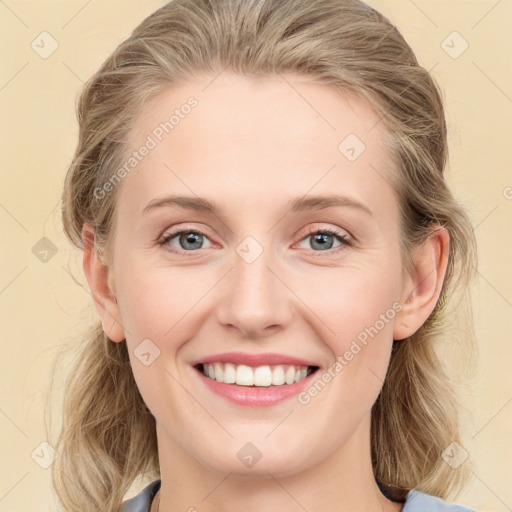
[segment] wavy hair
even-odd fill
[[[385,16],[358,0],[173,0],[143,20],[115,50],[84,85],[77,104],[79,134],[77,147],[66,175],[62,198],[62,217],[65,234],[76,247],[83,249],[81,234],[85,222],[94,226],[99,247],[108,262],[118,187],[99,202],[93,191],[111,179],[124,160],[127,136],[144,104],[165,89],[206,74],[213,76],[225,70],[251,77],[298,73],[369,101],[384,126],[394,164],[392,178],[401,209],[402,252],[407,266],[412,249],[426,240],[441,225],[450,235],[448,268],[440,297],[427,321],[412,337],[394,342],[388,373],[371,415],[371,451],[375,477],[389,498],[402,502],[412,488],[443,498],[461,489],[470,474],[467,463],[454,470],[443,461],[440,454],[453,442],[461,442],[461,400],[447,360],[441,349],[449,344],[461,356],[474,354],[475,346],[470,311],[469,282],[476,263],[475,239],[469,217],[448,189],[444,175],[447,158],[447,133],[441,92],[429,73],[420,66],[410,46]],[[155,421],[140,395],[130,365],[126,343],[112,343],[96,321],[78,343],[72,342],[74,356],[65,385],[61,428],[56,445],[59,456],[52,467],[53,485],[66,512],[116,512],[135,478],[149,473],[159,475]],[[458,329],[453,328],[455,318],[459,318]]]

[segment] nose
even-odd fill
[[[290,298],[291,293],[274,268],[273,261],[269,250],[265,250],[256,260],[249,263],[242,257],[235,253],[233,268],[225,278],[221,297],[217,309],[217,317],[220,323],[225,327],[238,330],[240,335],[247,339],[258,339],[273,334],[277,331],[286,327],[290,321],[292,304]]]

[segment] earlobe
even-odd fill
[[[445,228],[439,227],[429,237],[424,244],[415,250],[412,256],[413,262],[413,268],[404,281],[403,293],[401,302],[403,307],[395,319],[393,338],[397,340],[402,340],[414,334],[426,321],[434,309],[439,298],[446,273],[449,254],[449,235]]]
[[[84,247],[83,254],[83,267],[91,292],[97,312],[98,312],[103,329],[110,340],[120,342],[125,340],[124,330],[120,322],[120,313],[116,297],[109,283],[109,268],[100,255],[96,242],[94,227],[87,223],[83,225],[82,234],[82,239]]]

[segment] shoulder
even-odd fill
[[[148,484],[139,494],[128,500],[123,502],[119,511],[120,512],[149,512],[153,499],[160,487],[161,482],[160,478]]]
[[[449,504],[437,497],[432,496],[413,489],[409,494],[401,512],[475,512],[474,510],[465,506],[457,504]],[[153,499],[160,487],[161,480],[157,479],[149,484],[138,494],[134,497],[124,502],[121,507],[120,512],[149,512]]]
[[[439,498],[421,492],[416,490],[411,490],[408,495],[404,506],[401,512],[475,512],[474,510],[465,506],[457,504],[449,504]]]

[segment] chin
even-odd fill
[[[211,459],[207,460],[202,456],[202,463],[211,470],[223,475],[229,474],[230,477],[245,480],[255,479],[280,478],[291,476],[305,470],[311,465],[311,461],[307,460],[291,460],[290,458],[284,457],[272,450],[270,455],[265,455],[265,450],[262,450],[261,456],[258,460],[250,461],[251,460],[244,461],[244,454],[239,454],[243,449],[233,450],[233,456],[226,456],[226,451],[216,457],[213,453]],[[297,453],[299,452],[281,447],[283,453]],[[300,457],[305,457],[303,452]]]

